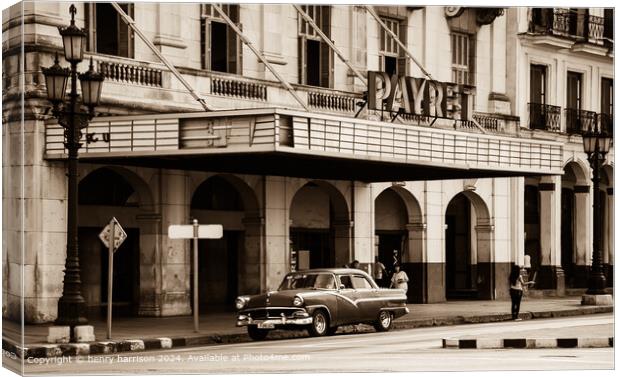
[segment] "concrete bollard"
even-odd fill
[[[47,342],[55,344],[60,343],[64,344],[70,341],[70,326],[50,326],[48,329],[48,333]]]
[[[85,325],[81,326],[76,326],[74,329],[77,343],[78,342],[90,342],[95,341],[94,328],[93,326],[89,325]]]

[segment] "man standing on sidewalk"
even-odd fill
[[[387,275],[387,272],[384,265],[379,261],[379,257],[375,255],[375,261],[373,271],[374,278],[376,283],[381,287],[385,287],[384,277]]]

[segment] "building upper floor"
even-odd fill
[[[595,126],[613,134],[613,98],[614,70],[613,39],[613,9],[593,8],[511,8],[507,10],[508,26],[507,50],[509,65],[508,71],[509,97],[514,98],[514,111],[521,114],[522,125],[531,129],[571,135],[582,134]]]

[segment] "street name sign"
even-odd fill
[[[168,229],[168,237],[172,239],[191,239],[197,236],[194,233],[196,229],[194,225],[170,225]],[[197,230],[198,231],[197,238],[202,239],[217,239],[222,238],[223,234],[223,229],[222,225],[217,224],[209,225],[198,225]]]
[[[194,331],[199,333],[199,307],[198,278],[198,239],[219,239],[223,237],[223,226],[220,224],[214,224],[202,225],[198,224],[198,220],[194,219],[191,225],[170,225],[168,229],[168,237],[171,239],[193,239],[193,297]]]

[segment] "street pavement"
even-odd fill
[[[200,318],[200,333],[193,333],[193,320],[191,316],[175,317],[149,317],[113,318],[113,340],[153,338],[154,337],[172,337],[202,335],[245,334],[245,329],[236,327],[236,315],[232,309],[224,310],[220,308],[207,310]],[[466,301],[452,301],[430,304],[409,304],[410,313],[398,319],[394,324],[398,327],[399,323],[410,321],[436,321],[441,320],[447,324],[456,318],[462,317],[485,316],[510,317],[510,300],[468,300]],[[521,312],[525,317],[530,312],[553,312],[582,309],[581,297],[577,296],[565,297],[524,298],[521,307]],[[40,325],[25,325],[24,342],[27,345],[45,343],[48,332],[49,323]],[[22,343],[20,323],[3,320],[3,337],[18,344]],[[96,318],[90,318],[90,324],[94,326],[97,341],[105,341],[106,324],[104,320]]]
[[[453,326],[430,327],[381,333],[345,334],[319,338],[300,338],[244,343],[105,355],[96,355],[57,359],[26,360],[26,373],[85,374],[128,373],[150,374],[157,373],[205,373],[354,372],[522,370],[610,370],[614,368],[614,357],[613,348],[464,350],[442,348],[442,338],[455,337],[483,337],[538,336],[574,337],[598,335],[613,336],[613,314],[599,314],[587,316],[540,319],[517,322],[513,321]],[[6,366],[18,367],[16,360],[10,360],[5,355],[3,359]]]

